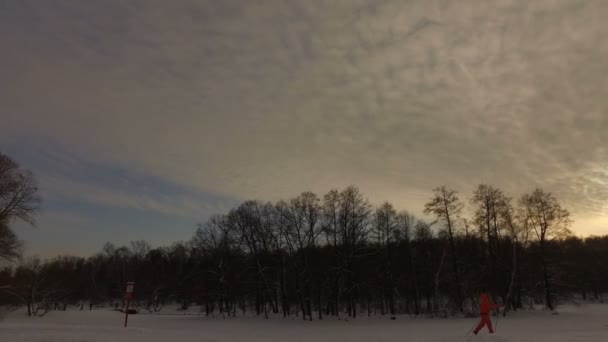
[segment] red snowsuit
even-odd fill
[[[494,333],[493,329],[492,322],[490,318],[490,311],[499,308],[503,305],[491,303],[489,296],[485,293],[480,294],[480,306],[481,320],[474,332],[476,335],[486,324],[490,333]]]

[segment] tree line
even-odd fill
[[[94,305],[111,305],[121,308],[125,282],[135,281],[135,304],[142,310],[159,313],[167,304],[177,303],[184,310],[196,305],[205,314],[218,314],[228,317],[251,313],[266,317],[270,315],[296,316],[309,320],[333,316],[387,315],[406,314],[442,316],[475,313],[479,293],[486,290],[507,306],[504,312],[542,303],[551,310],[561,300],[573,297],[602,301],[608,289],[608,236],[582,239],[573,236],[568,229],[571,223],[568,212],[551,193],[538,188],[514,200],[495,187],[481,183],[466,201],[455,191],[444,186],[433,189],[423,213],[434,219],[425,221],[386,202],[375,208],[355,186],[330,191],[322,196],[309,192],[278,202],[246,201],[226,213],[213,216],[199,225],[190,240],[156,248],[141,240],[120,247],[107,243],[100,252],[90,257],[61,256],[43,261],[35,258],[8,265],[0,271],[0,303],[27,306],[29,315],[42,315],[51,310],[78,304],[83,310]],[[38,199],[30,193],[30,201],[26,201],[29,215],[35,210]],[[13,260],[16,254],[4,253],[3,258]]]

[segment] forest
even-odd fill
[[[570,233],[570,214],[551,193],[538,188],[514,200],[496,187],[481,183],[467,199],[444,185],[429,192],[429,200],[424,206],[424,214],[432,219],[423,220],[386,202],[374,207],[356,186],[330,191],[321,196],[306,191],[293,198],[273,203],[255,200],[246,201],[226,213],[216,214],[197,226],[190,240],[153,248],[145,241],[133,241],[124,247],[106,243],[98,253],[86,258],[64,255],[48,260],[18,257],[19,242],[9,226],[15,219],[31,221],[40,201],[33,177],[6,156],[0,155],[0,205],[0,257],[5,261],[0,272],[0,305],[26,306],[29,316],[41,316],[52,310],[64,310],[71,305],[87,311],[95,306],[124,307],[123,293],[126,282],[135,281],[134,304],[139,311],[159,313],[168,305],[178,304],[180,311],[199,306],[201,314],[229,317],[252,314],[267,317],[271,315],[293,316],[308,320],[322,319],[327,316],[347,317],[407,314],[440,317],[475,314],[479,292],[486,291],[506,306],[503,313],[540,304],[552,311],[560,302],[575,300],[603,301],[608,289],[608,236],[579,238]]]

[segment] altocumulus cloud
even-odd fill
[[[0,8],[0,37],[5,51],[0,57],[1,91],[3,130],[0,142],[15,143],[33,133],[58,140],[76,156],[93,156],[98,163],[119,167],[201,191],[230,197],[273,199],[294,195],[303,190],[322,191],[354,182],[375,201],[388,200],[417,212],[433,186],[445,183],[468,194],[477,183],[489,182],[516,196],[539,185],[556,193],[575,214],[579,233],[605,233],[608,214],[608,145],[607,81],[608,26],[603,23],[608,3],[601,1],[350,1],[343,1],[109,1],[99,2],[55,1],[51,2],[7,1]],[[123,205],[157,207],[158,198],[142,204],[129,198]],[[117,199],[116,193],[98,191],[91,200]],[[81,184],[69,184],[74,193],[86,192]],[[194,209],[184,205],[174,211]]]

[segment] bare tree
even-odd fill
[[[505,260],[505,252],[503,249],[503,242],[508,237],[512,237],[511,231],[515,228],[512,215],[512,210],[509,198],[499,189],[489,185],[481,184],[474,191],[473,196],[470,201],[474,209],[473,216],[473,221],[479,229],[480,237],[486,241],[487,269],[485,282],[487,287],[498,291],[503,300],[508,290],[509,281],[506,275],[508,273],[507,266],[508,261]]]
[[[354,263],[365,247],[369,233],[371,206],[356,186],[350,186],[340,192],[333,190],[325,195],[323,206],[323,226],[329,243],[333,250],[335,258],[333,281],[333,294],[334,301],[333,306],[334,314],[338,315],[340,299],[344,293],[347,304],[347,309],[349,316],[357,316],[356,300],[357,294],[357,281],[354,267]]]
[[[495,277],[497,258],[499,251],[499,246],[502,230],[508,228],[504,224],[503,218],[501,214],[504,213],[505,207],[508,206],[508,199],[501,190],[485,184],[480,184],[474,192],[471,202],[475,207],[474,216],[474,221],[480,229],[481,237],[485,237],[488,243],[487,248],[490,264],[490,274]]]
[[[279,245],[278,232],[275,226],[275,221],[273,217],[274,206],[269,203],[265,203],[257,201],[246,201],[237,208],[231,211],[228,216],[229,223],[242,244],[253,257],[256,280],[256,311],[258,315],[263,312],[266,318],[268,315],[269,306],[275,313],[278,312],[278,303],[272,300],[276,291],[273,291],[269,278],[266,273],[268,269],[263,261],[268,259],[272,252],[277,250]]]
[[[413,254],[411,241],[414,237],[417,218],[415,216],[404,210],[397,213],[397,226],[394,232],[394,238],[401,250],[405,250],[405,263],[409,272],[403,275],[405,282],[410,284],[410,288],[413,288],[413,294],[414,314],[418,315],[420,312],[420,294],[417,274],[415,268],[415,262]],[[406,299],[406,306],[408,310],[411,302],[411,294],[409,291],[405,293]],[[400,272],[394,272],[398,274]]]
[[[400,235],[399,224],[399,218],[395,209],[389,202],[385,202],[375,211],[373,219],[373,230],[384,265],[379,271],[382,282],[381,291],[381,311],[383,315],[388,309],[391,315],[395,315],[395,302],[394,295],[396,291],[395,286],[393,267],[394,250],[395,240],[396,236]]]
[[[394,231],[394,238],[396,242],[404,241],[408,242],[412,239],[414,232],[414,228],[417,220],[415,216],[404,210],[405,211],[400,211],[397,215],[397,227]]]
[[[22,244],[12,230],[9,228],[7,223],[3,221],[0,221],[0,259],[7,261],[12,261],[19,257],[22,246]]]
[[[364,198],[362,194],[356,186],[349,186],[340,193],[338,229],[339,251],[341,258],[341,268],[345,274],[345,278],[347,301],[347,310],[350,316],[357,317],[357,284],[358,280],[354,265],[355,260],[360,257],[361,253],[364,249],[368,239],[370,219],[371,206],[368,200]]]
[[[9,223],[15,219],[19,219],[33,225],[34,221],[34,216],[40,204],[40,200],[37,194],[38,189],[33,175],[28,171],[23,169],[9,157],[0,153],[0,221]]]
[[[514,300],[515,285],[520,268],[520,264],[519,259],[520,249],[524,250],[527,246],[529,238],[529,228],[526,220],[523,218],[516,212],[511,203],[511,198],[506,198],[504,206],[500,214],[509,232],[512,246],[512,266],[508,289],[505,298],[505,307],[503,311],[503,316],[505,316],[510,309],[515,309],[521,305],[521,302]]]
[[[320,200],[317,195],[311,192],[305,192],[288,202],[281,201],[276,206],[280,222],[279,227],[287,249],[292,261],[292,266],[297,274],[296,281],[296,289],[303,315],[303,319],[309,318],[312,321],[312,274],[313,270],[310,265],[310,258],[311,254],[317,246],[319,237],[323,231],[321,224],[321,211]],[[319,298],[317,298],[317,306],[319,306],[319,317],[322,318],[321,314]]]
[[[131,254],[135,259],[140,260],[144,259],[146,255],[150,252],[151,248],[150,244],[147,242],[143,240],[136,240],[130,242],[130,248]]]
[[[21,220],[27,223],[34,224],[34,216],[39,207],[40,200],[36,193],[38,189],[34,177],[30,172],[23,169],[14,161],[9,157],[0,152],[0,258],[9,261],[14,260],[19,254],[20,243],[10,228],[10,224],[15,220]]]
[[[204,224],[200,224],[191,241],[191,244],[199,257],[209,257],[216,261],[209,266],[206,270],[205,278],[211,278],[216,280],[218,285],[216,295],[219,306],[220,313],[229,315],[235,310],[231,310],[236,304],[236,300],[231,295],[231,287],[235,285],[230,283],[230,258],[234,254],[235,242],[234,232],[231,228],[226,215],[214,215]],[[207,297],[206,302],[206,310],[209,315],[212,305],[211,298]]]
[[[34,257],[29,259],[15,269],[16,277],[21,282],[14,286],[3,289],[11,295],[15,296],[20,301],[27,306],[27,310],[28,316],[44,316],[52,308],[52,304],[57,294],[57,290],[49,284],[48,277],[47,265],[41,262],[39,258]]]
[[[415,240],[419,241],[423,241],[433,239],[434,235],[429,224],[421,220],[417,220],[415,225],[414,228],[414,232],[413,236]]]
[[[554,308],[552,297],[552,286],[548,266],[548,262],[546,254],[546,245],[548,241],[565,238],[571,234],[569,227],[571,223],[569,212],[561,206],[555,197],[551,194],[537,187],[531,194],[524,194],[520,200],[521,214],[525,221],[524,224],[528,225],[536,238],[540,248],[540,259],[542,263],[546,305],[548,309],[553,310]]]
[[[457,220],[463,209],[463,205],[460,201],[455,190],[450,189],[445,186],[442,186],[433,190],[434,194],[430,201],[425,204],[424,214],[433,214],[436,218],[436,222],[442,222],[447,230],[450,248],[450,252],[452,257],[452,269],[456,285],[456,306],[461,313],[463,310],[463,305],[462,286],[461,282],[455,243],[455,232]]]
[[[340,270],[340,255],[338,251],[340,245],[338,240],[340,207],[340,194],[338,190],[333,189],[324,195],[322,210],[322,228],[325,235],[326,242],[330,247],[332,249],[334,258],[332,268],[333,271],[330,276],[331,288],[330,300],[327,306],[327,314],[332,314],[339,317],[339,309],[341,293],[340,279],[341,279]]]

